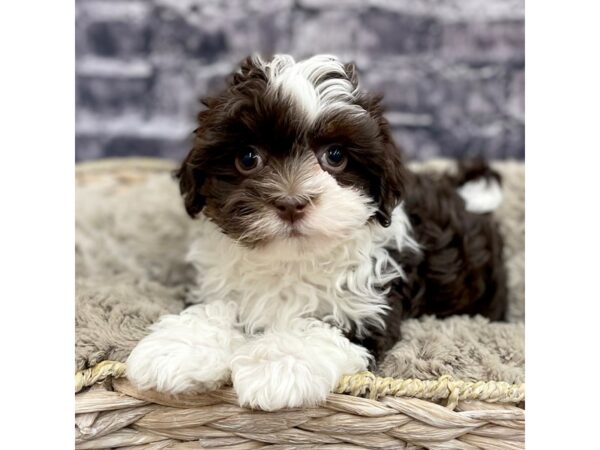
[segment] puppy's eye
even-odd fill
[[[235,163],[237,169],[243,174],[247,175],[255,172],[261,169],[264,165],[262,158],[256,150],[252,148],[248,148],[240,153],[236,158]]]
[[[325,149],[320,158],[321,165],[326,169],[334,172],[338,172],[342,171],[345,167],[347,163],[347,158],[344,151],[342,147],[338,145],[332,145]]]

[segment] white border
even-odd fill
[[[600,50],[599,3],[581,1],[565,2],[529,1],[526,5],[526,246],[526,315],[527,449],[562,449],[591,448],[597,445],[600,429],[597,422],[600,391],[597,387],[600,297],[600,211],[600,105]]]
[[[0,71],[0,189],[2,212],[0,220],[1,325],[2,359],[0,377],[3,412],[3,448],[74,448],[73,405],[74,345],[74,111],[74,2],[11,1],[0,4],[0,54],[3,62]]]

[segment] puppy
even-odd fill
[[[187,256],[198,272],[197,287],[192,296],[193,305],[180,314],[163,317],[133,351],[127,362],[129,379],[140,387],[176,394],[216,389],[231,379],[241,405],[267,410],[314,405],[324,400],[341,376],[371,368],[400,337],[401,320],[422,315],[478,314],[500,320],[505,312],[506,292],[501,239],[490,213],[502,200],[499,177],[482,163],[463,167],[455,175],[419,175],[409,172],[392,138],[379,98],[360,90],[355,67],[323,54],[298,62],[288,55],[277,55],[268,61],[254,55],[244,61],[221,93],[204,101],[206,109],[199,113],[193,148],[177,173],[186,210],[195,220],[196,241]]]

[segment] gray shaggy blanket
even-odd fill
[[[185,214],[176,185],[169,173],[174,167],[172,162],[137,158],[100,161],[78,165],[76,176],[76,366],[79,371],[106,359],[125,361],[133,347],[147,332],[147,327],[163,314],[180,312],[183,308],[187,292],[192,285],[194,273],[184,260],[190,240],[190,228],[193,223]],[[441,320],[431,317],[409,320],[403,323],[403,338],[387,356],[379,371],[387,376],[429,379],[448,374],[463,379],[504,381],[513,383],[524,381],[524,171],[522,162],[495,162],[494,167],[503,175],[505,195],[503,206],[496,212],[505,240],[505,252],[510,288],[509,323],[490,323],[481,317],[473,318],[459,316]],[[415,170],[440,171],[454,169],[454,163],[438,160],[414,164]]]

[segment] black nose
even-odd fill
[[[291,222],[297,221],[303,217],[305,213],[305,208],[309,202],[304,199],[293,197],[285,197],[275,201],[274,205],[281,219]]]

